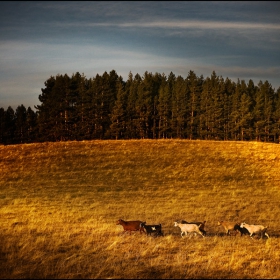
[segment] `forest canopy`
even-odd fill
[[[145,72],[142,77],[138,74],[134,75],[130,72],[126,81],[113,70],[88,79],[78,72],[71,76],[58,74],[47,79],[38,98],[41,104],[34,107],[35,111],[22,105],[18,106],[15,111],[9,106],[7,110],[0,108],[0,144],[10,144],[55,141],[107,139],[169,139],[174,138],[183,139],[251,141],[259,141],[280,143],[280,87],[276,92],[268,81],[260,82],[256,86],[251,78],[247,84],[243,79],[236,82],[217,76],[214,70],[210,77],[197,76],[193,71],[189,71],[187,78],[176,76],[171,72],[168,76],[164,74]]]

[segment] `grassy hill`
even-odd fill
[[[172,140],[148,140],[65,142],[0,146],[0,278],[270,278],[278,278],[280,274],[279,264],[280,254],[279,236],[280,194],[280,146],[276,144],[249,142],[231,142]],[[267,225],[270,239],[252,239],[247,236],[225,236],[223,229],[216,224],[221,220]],[[120,218],[127,220],[143,220],[148,224],[161,223],[163,228],[164,236],[159,238],[148,237],[138,232],[131,234],[123,234],[123,228],[115,223]],[[207,237],[194,236],[181,238],[180,229],[174,226],[174,222],[183,219],[189,221],[206,221]]]

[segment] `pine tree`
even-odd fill
[[[202,86],[201,98],[200,107],[199,112],[200,110],[199,123],[199,134],[202,140],[203,139],[210,139],[210,133],[211,127],[210,123],[211,119],[211,109],[210,111],[212,99],[211,98],[211,81],[209,77],[207,77],[204,82]]]
[[[154,79],[153,74],[146,71],[141,82],[138,87],[137,96],[136,107],[136,111],[138,116],[137,129],[138,129],[140,134],[140,138],[144,139],[145,138],[152,138],[153,136],[152,128],[153,126],[153,117],[152,119],[154,108],[154,98],[156,91]]]
[[[173,137],[182,139],[187,138],[187,134],[186,130],[187,126],[187,86],[185,80],[180,76],[178,76],[175,81],[172,94],[172,112],[171,121],[172,135]]]
[[[5,112],[4,108],[1,107],[0,110],[0,143],[3,144],[4,144],[4,138],[5,122]]]
[[[56,102],[52,105],[56,105],[51,108],[51,119],[55,119],[55,124],[50,130],[54,137],[55,141],[63,141],[70,140],[71,131],[70,124],[71,112],[72,102],[72,98],[70,85],[71,81],[70,77],[66,74],[64,75],[57,75],[55,85],[53,89],[53,96]]]
[[[28,106],[26,119],[27,131],[27,142],[30,143],[38,141],[38,131],[37,116],[37,112],[35,112],[29,107]]]
[[[274,92],[271,86],[267,80],[264,84],[261,80],[258,85],[258,90],[256,93],[255,105],[254,110],[254,120],[255,134],[256,140],[261,141],[269,141],[269,139],[271,134],[272,124],[273,106]]]
[[[264,117],[264,96],[261,91],[258,90],[256,94],[254,112],[253,110],[254,122],[254,134],[257,141],[261,141],[263,139],[265,122]]]
[[[272,137],[272,129],[273,125],[272,122],[274,107],[274,91],[271,85],[268,81],[265,81],[265,82],[261,88],[260,90],[264,90],[265,94],[265,105],[264,109],[265,125],[264,129],[265,137],[265,142],[271,141],[270,140],[271,135]]]
[[[231,96],[231,111],[229,121],[230,127],[231,139],[236,141],[239,140],[240,140],[239,121],[239,109],[241,97],[241,89],[240,82],[239,78],[236,85],[234,82],[234,87],[233,92]]]
[[[127,98],[126,93],[124,89],[124,84],[121,78],[118,82],[117,87],[117,98],[115,102],[115,104],[110,115],[111,122],[110,129],[110,133],[117,141],[117,139],[121,139],[125,137],[126,127],[126,118],[127,120],[126,114]]]
[[[158,114],[158,134],[159,132],[158,138],[170,138],[171,134],[171,126],[170,122],[171,118],[171,108],[172,88],[170,88],[170,84],[165,80],[163,80],[160,87],[159,91],[158,100],[158,104],[157,108]]]
[[[212,139],[220,140],[224,138],[223,131],[223,100],[224,86],[222,77],[217,76],[214,70],[211,76],[211,100],[212,100],[209,110],[210,108],[210,134]]]
[[[27,113],[26,109],[24,105],[20,105],[22,106],[18,106],[15,113],[15,143],[26,143],[27,141],[27,131],[28,133],[27,126]]]
[[[110,138],[110,123],[111,125],[110,115],[115,103],[117,92],[117,82],[119,77],[118,76],[115,71],[116,70],[112,70],[109,74],[105,71],[102,76],[101,83],[101,87],[99,93],[99,102],[100,107],[98,108],[99,110],[100,132],[99,138],[101,139]]]
[[[252,115],[252,100],[247,88],[245,81],[243,79],[240,83],[239,79],[238,81],[235,92],[233,95],[233,108],[231,116],[232,127],[232,131],[234,135],[234,140],[240,140],[242,141],[252,139],[252,128],[251,130],[253,116]]]
[[[274,97],[274,109],[272,119],[273,119],[272,132],[271,130],[273,137],[273,141],[277,143],[280,143],[280,87],[279,87]]]
[[[92,132],[91,134],[93,139],[103,139],[104,135],[103,118],[104,96],[103,87],[104,89],[103,83],[103,79],[98,73],[93,80],[89,90],[91,95],[92,95],[92,99],[91,118],[92,116],[91,122]]]
[[[142,81],[142,80],[141,76],[137,73],[133,79],[133,75],[130,71],[128,78],[128,79],[125,85],[125,91],[127,96],[126,117],[127,115],[126,124],[125,138],[128,139],[135,139],[140,138],[140,134],[138,129],[137,129],[139,121],[138,117],[139,118],[136,106],[137,106],[138,93],[138,89]]]
[[[78,72],[77,72],[71,76],[69,83],[69,89],[66,103],[67,121],[66,119],[67,124],[66,128],[67,132],[67,136],[69,140],[79,140],[80,138],[80,134],[82,130],[82,123],[80,120],[80,108],[82,112],[82,108],[80,107],[82,98],[83,98],[86,86],[85,83],[86,79],[83,73],[82,75]]]
[[[0,143],[4,144],[5,134],[6,125],[5,124],[5,112],[4,108],[1,107],[0,110]]]
[[[39,132],[41,141],[60,141],[69,139],[69,105],[71,101],[70,90],[70,79],[66,73],[64,76],[58,75],[55,77],[50,77],[45,83],[46,87],[41,89],[42,93],[39,97],[39,99],[42,103],[42,104],[34,107],[38,110],[38,120]]]
[[[50,141],[49,131],[51,127],[53,124],[53,120],[50,119],[50,109],[51,105],[48,103],[51,103],[52,97],[52,91],[56,81],[55,77],[51,76],[49,79],[44,82],[45,88],[41,88],[41,92],[42,92],[38,97],[38,98],[41,103],[41,105],[39,105],[35,106],[35,110],[36,108],[38,112],[38,140],[41,141]]]
[[[165,75],[156,72],[154,76],[153,77],[153,82],[152,101],[152,113],[151,120],[152,124],[151,131],[151,138],[153,139],[157,139],[159,136],[159,114],[158,110],[159,100],[159,91],[162,84],[166,79]]]
[[[12,107],[10,105],[5,112],[4,120],[5,126],[3,136],[4,139],[3,140],[4,144],[12,144],[16,143],[15,138],[15,113]]]
[[[252,114],[250,110],[251,104],[252,103],[250,97],[246,92],[242,92],[240,103],[239,116],[239,120],[238,125],[240,129],[240,139],[241,141],[248,140],[252,138],[251,134],[252,134],[251,128],[252,122],[252,118],[253,120]]]
[[[223,95],[223,128],[224,140],[227,140],[232,139],[230,131],[231,131],[230,119],[232,107],[232,98],[235,91],[235,83],[233,83],[230,79],[226,78],[226,79],[223,83],[224,94]]]
[[[96,86],[96,79],[91,78],[88,80],[83,77],[79,89],[79,97],[77,102],[78,118],[78,122],[77,126],[79,129],[78,134],[78,139],[85,140],[96,139],[97,130],[98,116],[97,112],[98,108],[98,104]],[[97,80],[101,77],[97,74]]]
[[[197,77],[195,73],[192,71],[190,71],[186,79],[187,87],[188,110],[187,117],[188,115],[187,122],[187,134],[189,135],[189,139],[197,138],[198,136],[199,110],[200,102],[203,80],[203,76],[199,77]]]

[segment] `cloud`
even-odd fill
[[[199,20],[174,20],[166,18],[165,20],[149,21],[145,20],[141,21],[119,21],[107,20],[102,22],[98,21],[91,20],[75,21],[69,21],[65,22],[57,21],[49,23],[48,25],[54,28],[74,28],[82,30],[82,28],[108,28],[120,31],[121,29],[126,30],[132,29],[136,30],[139,29],[154,30],[158,31],[160,29],[166,31],[174,30],[180,31],[187,30],[197,30],[207,32],[210,30],[217,32],[225,31],[230,32],[237,31],[249,33],[253,31],[258,33],[265,32],[274,32],[277,34],[279,34],[280,28],[280,23],[251,22],[231,22],[227,21]],[[279,35],[277,36],[279,39]]]
[[[216,44],[226,45],[230,49],[237,47],[242,49],[247,48],[270,50],[278,50],[280,46],[280,23],[275,24],[262,22],[261,23],[253,22],[234,22],[206,20],[171,20],[167,18],[166,20],[148,21],[138,21],[122,22],[110,20],[99,22],[88,21],[78,22],[60,22],[50,23],[49,29],[57,30],[64,29],[63,34],[71,40],[71,35],[75,34],[80,37],[82,32],[87,32],[93,36],[88,38],[96,38],[96,40],[105,40],[105,36],[117,42],[126,41],[126,44],[130,44],[128,38],[129,36],[141,41],[147,45],[151,42],[157,40],[165,39],[170,41],[163,42],[168,46],[173,44],[173,40],[183,40],[183,43],[193,42],[193,43],[207,46],[211,46],[213,50],[217,49]],[[180,48],[178,43],[176,49]]]
[[[45,82],[51,75],[62,74],[84,73],[88,79],[106,71],[114,70],[126,80],[129,72],[142,75],[146,71],[164,73],[168,75],[171,71],[176,75],[187,76],[192,69],[197,75],[210,76],[214,69],[218,75],[232,79],[253,79],[256,83],[260,80],[269,80],[276,88],[280,86],[279,82],[280,72],[279,66],[280,32],[279,3],[275,2],[199,2],[185,1],[155,2],[105,2],[101,1],[91,2],[9,2],[0,2],[0,85],[0,106],[10,98],[19,105],[30,97],[30,104],[38,104],[38,97]]]
[[[98,26],[105,27],[110,26],[126,28],[132,27],[145,28],[156,28],[167,29],[165,28],[174,29],[201,29],[205,30],[212,29],[229,29],[248,30],[252,29],[261,30],[276,30],[276,31],[280,30],[280,24],[276,24],[248,22],[237,22],[215,21],[188,20],[182,21],[167,21],[136,22],[116,23],[111,22],[111,23],[105,22],[107,23],[90,23],[84,24],[91,27]]]

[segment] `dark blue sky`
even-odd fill
[[[280,2],[252,2],[240,1],[227,2],[177,1],[147,2],[143,1],[133,2],[64,1],[36,2],[2,2],[0,4],[0,107],[6,109],[9,105],[15,108],[19,105],[30,106],[33,110],[35,105],[40,104],[38,98],[45,81],[51,76],[62,74],[84,73],[87,78],[114,70],[126,80],[129,73],[143,75],[145,71],[164,73],[168,75],[171,71],[176,75],[187,77],[189,70],[193,71],[198,75],[209,77],[214,70],[218,76],[227,77],[236,82],[238,78],[247,82],[252,79],[257,86],[259,81],[268,80],[275,89],[280,88]]]

